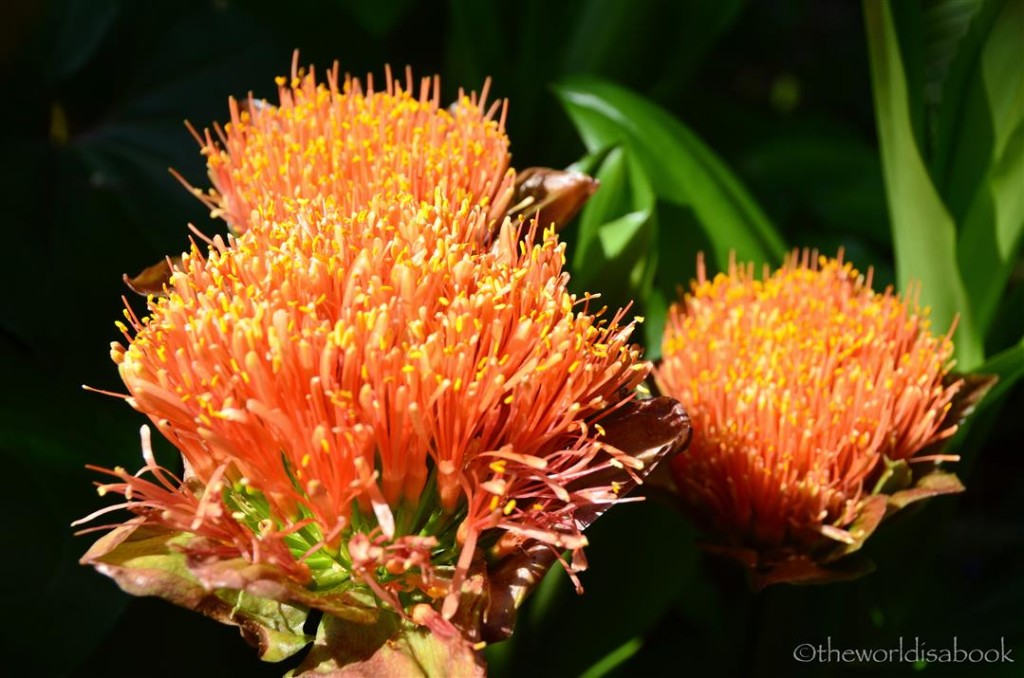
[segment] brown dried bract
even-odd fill
[[[517,174],[514,192],[507,215],[514,220],[522,216],[526,221],[536,217],[540,228],[546,228],[553,225],[556,231],[561,230],[578,212],[599,186],[599,181],[587,175],[576,171],[534,167],[526,169]]]
[[[133,291],[143,296],[154,295],[161,296],[165,294],[165,287],[169,284],[171,276],[175,268],[180,267],[182,260],[180,256],[167,257],[155,264],[143,269],[140,273],[133,277],[123,274],[123,279],[126,285]]]

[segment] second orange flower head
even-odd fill
[[[662,392],[681,400],[695,419],[695,435],[689,450],[673,460],[671,468],[682,500],[713,540],[714,547],[746,561],[757,583],[830,579],[828,564],[858,549],[886,512],[922,496],[963,489],[952,474],[934,474],[936,461],[955,458],[926,453],[957,430],[949,414],[961,382],[948,377],[953,349],[948,336],[933,336],[925,315],[910,301],[872,291],[870,273],[866,278],[843,260],[793,254],[781,269],[758,280],[751,266],[731,265],[728,273],[707,279],[702,265],[690,293],[670,313],[663,344],[664,361],[655,374]]]

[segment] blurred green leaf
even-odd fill
[[[1024,59],[1024,3],[993,0],[985,3],[971,24],[952,67],[939,112],[937,146],[934,171],[953,214],[960,219],[959,262],[979,332],[990,332],[999,302],[1019,250],[1024,223],[1024,79],[1020,66]]]
[[[735,21],[746,3],[742,0],[690,0],[685,3],[666,3],[659,0],[576,0],[562,4],[568,24],[565,37],[558,46],[548,46],[548,50],[561,48],[562,53],[560,74],[587,73],[615,80],[629,79],[645,90],[650,87],[662,94],[676,93],[681,84],[685,83],[710,48]],[[649,44],[659,44],[659,68],[650,68]],[[547,9],[547,16],[551,14],[550,3],[542,3]],[[557,51],[551,56],[557,61]]]
[[[620,51],[624,26],[631,24],[642,23],[642,15],[650,10],[650,3],[643,0],[595,0],[582,6],[576,16],[574,30],[564,47],[564,60],[563,73],[586,72],[600,72],[606,62],[616,58]]]
[[[928,147],[925,99],[924,94],[926,90],[925,36],[925,25],[921,2],[896,2],[888,5],[894,30],[894,44],[898,49],[908,96],[906,101],[914,142],[924,157]],[[870,2],[877,2],[881,0],[866,0]]]
[[[991,165],[1004,156],[1007,145],[1024,115],[1024,77],[1020,68],[1024,59],[1024,4],[1016,0],[987,0],[972,21],[951,66],[943,91],[937,122],[935,155],[932,164],[932,173],[952,215],[959,220],[965,216]]]
[[[975,326],[957,264],[955,224],[932,184],[919,149],[915,142],[909,102],[910,98],[889,3],[883,0],[865,0],[864,6],[878,129],[900,286],[905,290],[913,282],[921,283],[921,301],[932,308],[933,321],[939,331],[945,331],[959,314],[955,345],[961,369],[970,370],[982,361],[983,356],[981,338]]]
[[[617,146],[609,150],[596,167],[593,160],[597,153],[589,154],[575,163],[571,167],[591,166],[588,170],[599,182],[599,187],[595,194],[588,200],[580,214],[578,225],[577,248],[572,259],[572,267],[574,274],[580,282],[591,279],[600,271],[593,259],[587,257],[587,250],[597,246],[597,240],[601,226],[605,223],[631,210],[625,154],[621,146]]]
[[[643,644],[642,638],[637,637],[629,640],[625,643],[615,649],[581,674],[581,678],[601,678],[615,669],[628,660],[639,651]]]
[[[601,148],[593,152],[588,153],[566,167],[566,171],[578,171],[593,176],[599,169],[602,164],[610,153],[618,147],[614,145],[611,145]]]
[[[1024,229],[1024,120],[1021,120],[1005,147],[1002,157],[991,167],[975,194],[962,226],[959,240],[958,255],[967,294],[971,301],[975,320],[980,331],[987,331],[997,319],[996,314],[1002,294],[1017,258]]]
[[[596,174],[601,187],[585,206],[580,218],[578,240],[573,258],[574,283],[580,288],[602,293],[606,303],[613,307],[621,307],[633,300],[641,301],[647,297],[657,260],[657,250],[652,246],[656,238],[654,195],[644,173],[621,146],[610,151]]]
[[[714,248],[715,259],[720,268],[727,266],[730,251],[735,250],[740,261],[778,262],[785,252],[785,245],[757,204],[719,158],[680,122],[658,106],[623,88],[596,78],[577,76],[565,80],[555,87],[555,91],[580,134],[588,150],[592,152],[609,144],[620,143],[638,159],[658,199],[692,208]]]
[[[67,0],[61,12],[60,26],[52,55],[51,71],[55,80],[63,80],[75,74],[89,61],[114,23],[120,11],[120,0]]]
[[[934,0],[925,4],[923,11],[925,55],[925,77],[924,100],[927,105],[935,106],[941,101],[943,88],[952,62],[958,52],[972,20],[982,5],[983,0]]]
[[[743,154],[742,166],[765,196],[765,205],[777,216],[784,215],[780,221],[794,222],[809,215],[816,221],[808,226],[808,237],[838,233],[846,239],[859,235],[885,253],[891,248],[881,164],[877,152],[862,136],[846,129],[813,126],[781,131],[750,146]],[[799,246],[818,245],[801,239]]]
[[[601,286],[610,289],[636,289],[642,287],[650,259],[653,254],[650,247],[652,240],[651,233],[653,229],[652,212],[647,209],[628,213],[602,225],[598,231],[596,241],[596,247],[584,251],[586,257],[594,263],[595,272],[599,272],[616,284],[611,284],[607,281],[602,281]]]

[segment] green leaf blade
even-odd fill
[[[727,266],[730,250],[742,261],[779,262],[786,252],[785,244],[761,209],[728,168],[695,134],[661,108],[630,91],[599,79],[579,76],[567,79],[555,87],[556,93],[576,127],[589,151],[593,152],[610,144],[620,143],[635,155],[647,176],[658,199],[692,208],[713,246],[716,261],[721,268]]]
[[[955,218],[963,219],[989,168],[1003,156],[1017,126],[1024,117],[1024,81],[1019,64],[1024,63],[1024,41],[1021,36],[1024,25],[1024,3],[993,0],[984,4],[972,21],[951,66],[937,115],[935,156],[932,165],[937,184]]]
[[[958,249],[959,263],[968,297],[972,300],[977,325],[981,331],[988,331],[995,321],[999,302],[1014,265],[1024,231],[1024,120],[1008,142],[1002,158],[991,167],[984,181],[976,193],[962,225]]]
[[[911,284],[921,283],[921,301],[931,308],[933,321],[938,331],[944,331],[959,317],[956,333],[957,358],[962,369],[970,370],[984,359],[981,338],[975,327],[956,258],[956,229],[954,221],[933,185],[914,136],[908,89],[889,3],[875,0],[868,0],[864,3],[878,131],[892,227],[899,285],[906,290]]]

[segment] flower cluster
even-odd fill
[[[180,480],[158,466],[145,444],[148,478],[118,468],[99,490],[123,494],[127,500],[100,513],[124,507],[139,515],[132,527],[166,531],[190,573],[204,589],[245,589],[248,593],[350,616],[385,608],[438,630],[449,628],[475,572],[507,556],[544,548],[555,558],[570,549],[575,569],[582,569],[583,528],[648,470],[632,451],[620,449],[601,422],[618,421],[650,367],[628,341],[634,325],[590,311],[590,297],[578,299],[567,291],[564,250],[553,229],[503,217],[515,186],[498,106],[485,110],[483,97],[462,95],[451,109],[440,108],[437,81],[424,81],[417,97],[389,76],[382,93],[348,78],[340,87],[336,68],[321,85],[309,73],[281,82],[280,105],[231,103],[232,121],[219,134],[200,137],[215,189],[200,195],[235,233],[184,254],[160,297],[150,297],[148,315],[120,325],[127,344],[113,343],[112,356],[130,393],[129,399],[183,455],[186,475]],[[112,554],[127,536],[122,533],[84,558],[118,577]],[[681,440],[686,418],[675,413],[665,454]],[[479,620],[467,620],[460,631],[479,639]]]
[[[350,76],[340,82],[337,68],[327,74],[326,83],[318,83],[314,73],[300,74],[294,67],[292,79],[278,78],[280,104],[274,106],[252,98],[242,104],[231,99],[231,121],[215,134],[195,135],[207,160],[213,190],[193,192],[208,204],[214,215],[223,217],[235,233],[243,233],[263,219],[286,218],[300,204],[323,202],[345,216],[366,207],[373,198],[382,195],[431,202],[439,190],[448,204],[457,209],[465,200],[484,209],[490,222],[501,219],[511,197],[515,173],[509,166],[508,139],[504,131],[505,107],[500,101],[487,106],[487,87],[480,96],[460,92],[456,103],[446,109],[440,107],[440,84],[438,78],[421,80],[418,94],[410,71],[403,86],[387,69],[384,91],[374,91],[372,76],[365,87]]]
[[[751,266],[731,265],[728,272],[708,280],[701,261],[698,278],[682,302],[671,309],[663,343],[664,360],[655,375],[662,392],[679,399],[695,417],[695,437],[687,453],[672,460],[672,474],[684,503],[724,548],[741,557],[762,574],[813,578],[821,574],[809,565],[833,560],[856,549],[886,511],[885,496],[909,486],[914,469],[931,470],[942,455],[919,454],[955,432],[947,417],[961,382],[948,379],[952,346],[948,336],[932,336],[926,313],[889,291],[873,293],[870,271],[866,277],[840,259],[812,258],[808,252],[792,255],[782,268],[757,280]],[[798,573],[793,561],[802,561],[805,570]]]

